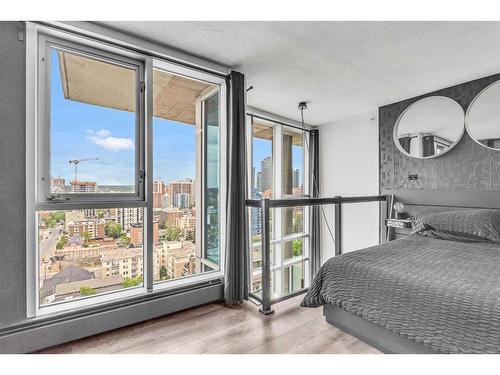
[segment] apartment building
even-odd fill
[[[97,191],[97,184],[96,182],[88,181],[72,181],[70,182],[71,186],[71,192],[76,193],[96,193]]]
[[[82,220],[77,220],[71,221],[66,223],[67,230],[70,237],[77,236],[84,237],[87,232],[90,236],[90,239],[100,239],[104,238],[105,234],[105,224],[104,220],[96,219],[84,219]]]
[[[104,252],[101,257],[102,269],[102,275],[108,277],[118,275],[122,276],[124,278],[130,277],[131,278],[135,278],[143,275],[143,247],[139,248],[115,249]]]

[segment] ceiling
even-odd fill
[[[291,119],[299,120],[298,101],[309,101],[309,108],[305,114],[306,122],[313,125],[326,124],[360,114],[375,111],[377,107],[480,77],[500,72],[500,22],[179,22],[134,22],[121,21],[100,23],[234,68],[245,74],[248,86],[252,85],[254,89],[248,92],[248,105]]]

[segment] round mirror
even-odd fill
[[[500,150],[500,81],[497,81],[486,88],[479,94],[474,99],[467,110],[466,121],[467,132],[473,140],[485,147],[496,150]]]
[[[424,159],[436,157],[443,154],[453,148],[460,139],[464,131],[464,113],[462,107],[455,101],[449,98],[441,96],[431,96],[419,100],[411,105],[401,114],[396,123],[394,130],[394,140],[399,150],[406,155],[411,157]]]

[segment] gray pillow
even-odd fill
[[[500,242],[500,210],[490,209],[469,209],[465,210],[436,212],[418,215],[412,220],[413,233],[417,233],[430,226],[434,229],[442,231],[474,237],[480,240],[487,240],[495,242]]]

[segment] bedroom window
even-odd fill
[[[154,239],[154,253],[156,258],[154,268],[154,282],[157,284],[220,270],[220,233],[219,190],[220,184],[219,161],[220,146],[219,85],[186,77],[172,71],[170,66],[161,62],[156,62],[153,72],[153,180],[153,218],[159,222],[158,237]]]
[[[290,126],[251,115],[247,118],[249,124],[250,176],[249,196],[254,199],[271,198],[288,198],[308,196],[307,156],[306,145],[308,133]],[[271,262],[272,268],[271,283],[274,298],[284,296],[299,290],[307,286],[309,282],[309,274],[308,250],[309,240],[308,229],[309,212],[302,207],[271,210]],[[261,244],[260,209],[251,208],[250,213],[250,229],[252,268],[252,293],[261,293],[261,269],[262,261]]]
[[[224,144],[226,87],[223,78],[127,50],[56,31],[38,34],[38,51],[32,61],[37,61],[37,117],[28,130],[27,178],[33,186],[28,188],[27,248],[28,316],[37,316],[186,285],[222,276],[222,228],[225,199],[221,197],[224,166],[221,162]]]

